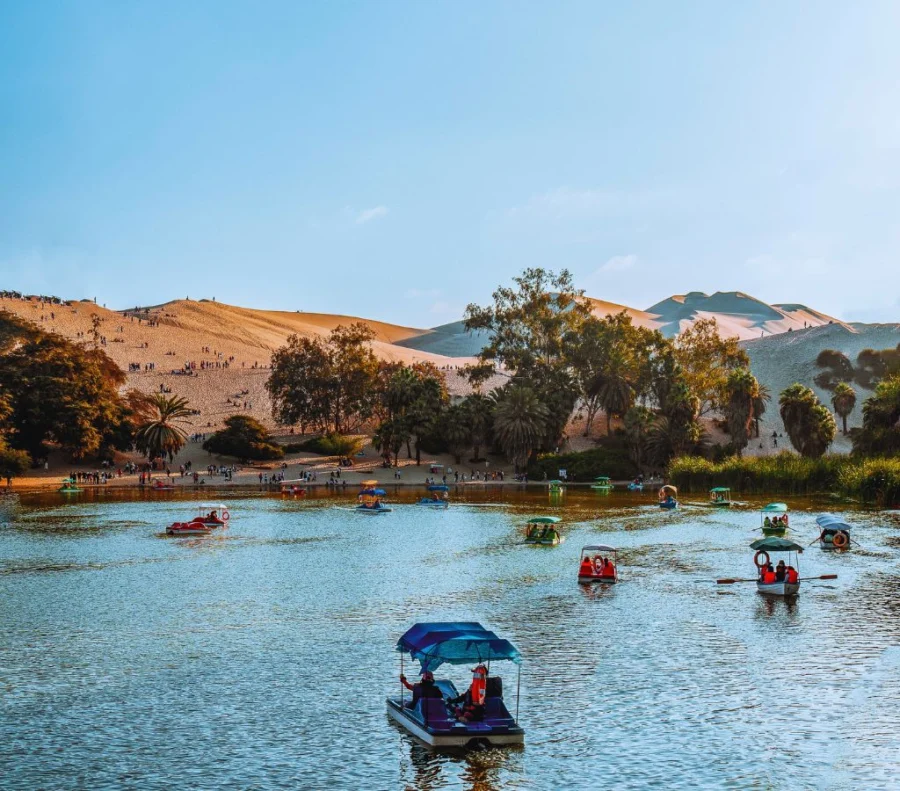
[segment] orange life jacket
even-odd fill
[[[478,665],[473,672],[473,678],[470,689],[472,705],[484,705],[486,693],[486,685],[487,669],[482,665]]]
[[[798,572],[794,569],[788,569],[787,574],[787,582],[793,584],[797,583],[799,581],[799,577]]]
[[[590,576],[594,574],[593,564],[589,558],[585,558],[581,563],[579,571],[579,574],[583,576]]]
[[[614,577],[616,573],[615,565],[611,562],[607,562],[607,563],[604,567],[603,572],[603,576]]]
[[[763,573],[762,582],[765,584],[774,584],[776,581],[776,577],[775,573],[767,570]]]

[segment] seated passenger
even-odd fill
[[[579,576],[590,576],[594,575],[594,566],[592,562],[590,557],[586,556],[582,559],[579,570]]]
[[[772,525],[772,521],[770,517],[766,515],[764,523],[764,527],[771,527]]]
[[[415,708],[419,700],[425,698],[443,698],[442,694],[439,688],[435,685],[433,674],[429,671],[424,671],[421,675],[422,679],[421,683],[411,684],[407,681],[406,676],[401,674],[400,679],[403,686],[412,691],[413,695],[411,700],[405,704],[405,708]]]
[[[797,570],[792,566],[787,567],[786,577],[788,584],[797,584],[799,581],[799,574]]]
[[[776,577],[774,569],[770,562],[764,569],[762,575],[762,582],[765,584],[774,584],[776,581]]]
[[[604,559],[605,561],[602,576],[609,577],[615,577],[616,573],[616,568],[612,561],[608,559]]]
[[[785,563],[782,559],[778,564],[775,570],[775,577],[777,582],[784,582],[786,575],[786,568]]]

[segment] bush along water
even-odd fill
[[[881,458],[861,459],[854,457],[831,455],[818,458],[806,458],[786,452],[775,456],[739,458],[734,457],[716,462],[697,457],[680,457],[670,462],[669,473],[670,481],[684,492],[700,492],[716,486],[727,486],[741,494],[772,493],[803,495],[820,494],[837,494],[881,506],[895,506],[900,504],[900,458]]]

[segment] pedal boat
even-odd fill
[[[779,537],[772,536],[758,539],[750,544],[750,548],[756,550],[753,560],[758,572],[769,563],[770,557],[769,553],[787,553],[787,565],[794,567],[798,574],[798,582],[790,583],[786,581],[770,583],[763,583],[760,576],[757,580],[757,590],[760,594],[785,597],[798,595],[800,591],[799,570],[799,555],[803,550],[802,546],[791,540]]]
[[[829,514],[825,514],[816,518],[816,522],[821,530],[818,540],[821,549],[828,551],[849,549],[852,541],[850,535],[851,526],[841,519]]]
[[[628,484],[628,491],[635,491],[642,492],[644,488],[644,484],[637,481],[633,481]]]
[[[181,536],[208,535],[217,529],[226,527],[231,517],[226,506],[219,504],[200,504],[198,508],[199,514],[188,522],[175,522],[166,529],[166,534],[170,536]]]
[[[726,487],[714,487],[709,492],[710,498],[709,505],[713,507],[731,507],[734,503],[731,499],[730,488]]]
[[[456,748],[499,747],[524,743],[525,731],[518,723],[520,671],[516,686],[515,716],[510,712],[503,697],[502,677],[489,675],[486,680],[484,709],[481,721],[458,720],[447,700],[459,696],[457,688],[450,679],[436,679],[435,684],[443,697],[420,698],[413,706],[411,694],[401,684],[399,697],[387,697],[386,704],[388,716],[411,735],[427,745],[437,748]],[[443,665],[486,665],[489,669],[492,663],[510,661],[520,668],[521,657],[515,646],[475,622],[438,623],[417,623],[399,639],[395,649],[401,656],[401,676],[405,654],[420,664],[421,670],[434,672]]]
[[[764,535],[769,536],[783,536],[788,528],[788,506],[784,503],[770,503],[760,510],[761,525],[761,529]]]
[[[445,485],[428,485],[427,490],[430,494],[426,497],[421,498],[416,505],[438,508],[449,508],[449,498],[448,500],[449,487]]]
[[[677,509],[678,505],[677,496],[677,487],[670,485],[664,485],[658,490],[659,508],[668,510]]]
[[[582,584],[600,583],[613,584],[618,583],[618,566],[617,551],[614,547],[607,545],[600,544],[584,546],[582,549],[579,563],[578,582]],[[596,571],[597,565],[589,556],[593,553],[608,553],[612,555],[612,560],[614,571],[612,575],[604,575]],[[589,559],[592,570],[590,574],[584,573],[584,563],[585,559]]]
[[[548,516],[533,517],[528,522],[528,527],[526,537],[523,543],[532,545],[553,546],[561,544],[564,540],[555,526],[561,521],[560,517]]]
[[[57,490],[61,493],[79,493],[83,491],[83,489],[77,486],[77,481],[73,478],[64,478],[61,487]]]
[[[550,494],[560,494],[565,492],[565,486],[563,481],[559,480],[552,480],[548,482],[549,490]]]
[[[389,513],[392,509],[384,504],[382,500],[386,495],[385,490],[369,486],[360,491],[358,495],[358,505],[353,509],[356,513],[375,516]]]
[[[614,487],[608,476],[598,476],[590,487],[593,490],[605,493],[609,493]]]
[[[296,496],[305,496],[307,493],[306,482],[301,479],[296,480],[282,481],[281,484],[281,492],[283,495]]]

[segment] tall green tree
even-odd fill
[[[192,412],[185,397],[169,396],[162,393],[154,393],[146,397],[146,407],[136,428],[135,447],[149,459],[167,457],[171,461],[187,440],[187,432],[184,427],[187,418],[191,416]]]
[[[5,323],[5,352],[0,354],[0,393],[4,394],[6,416],[5,425],[8,444],[13,448],[25,450],[36,460],[46,453],[45,443],[55,443],[74,460],[107,455],[113,448],[124,449],[131,441],[127,428],[129,416],[125,402],[118,394],[126,376],[102,350],[88,349],[56,335],[42,332],[38,329],[21,331]]]
[[[680,333],[674,341],[676,359],[680,366],[684,377],[690,389],[700,400],[699,416],[720,409],[726,397],[726,387],[729,371],[738,368],[749,368],[750,363],[749,356],[739,345],[737,338],[724,338],[719,335],[717,321],[713,318],[697,320],[694,324]]]
[[[771,400],[771,390],[764,384],[758,382],[757,393],[753,401],[753,416],[755,427],[755,434],[758,439],[760,436],[760,424],[762,417],[765,413],[768,405]]]
[[[481,452],[482,447],[487,446],[491,439],[491,431],[493,422],[494,402],[484,394],[474,393],[465,398],[462,404],[467,417],[470,431],[470,439],[473,451],[472,462],[482,461]]]
[[[545,422],[549,416],[548,410],[541,402],[534,391],[525,386],[511,385],[495,392],[494,425],[494,433],[507,458],[513,463],[517,472],[524,469],[532,453],[537,450],[545,431]]]
[[[643,469],[647,460],[647,448],[649,439],[654,423],[655,415],[649,408],[642,406],[633,406],[624,414],[624,423],[625,435],[630,459],[634,462],[636,469]]]
[[[874,394],[863,402],[863,423],[861,428],[851,430],[853,445],[853,453],[859,455],[885,455],[892,456],[900,454],[900,375],[892,375],[883,380],[876,386]]]
[[[779,401],[781,417],[793,447],[803,456],[814,458],[824,455],[836,435],[836,424],[830,411],[820,403],[814,392],[808,387],[796,383],[782,391]]]
[[[857,396],[855,391],[852,386],[843,381],[836,384],[833,390],[831,402],[835,412],[842,418],[842,433],[846,436],[848,432],[847,425],[847,419],[854,409],[856,404]]]
[[[347,327],[342,325],[335,328],[326,339],[290,336],[286,345],[273,352],[270,376],[265,384],[273,403],[273,417],[283,425],[301,424],[323,432],[346,434],[356,430],[362,422],[371,416],[376,406],[379,364],[370,346],[375,334],[365,325],[358,322]]]
[[[759,386],[756,379],[747,368],[736,368],[729,372],[725,388],[724,412],[732,444],[738,456],[742,456],[742,452],[749,442],[754,415],[754,405],[759,395]]]
[[[467,412],[465,407],[462,403],[449,406],[442,415],[441,428],[441,433],[456,463],[460,465],[462,453],[468,448],[472,446],[472,437]]]

